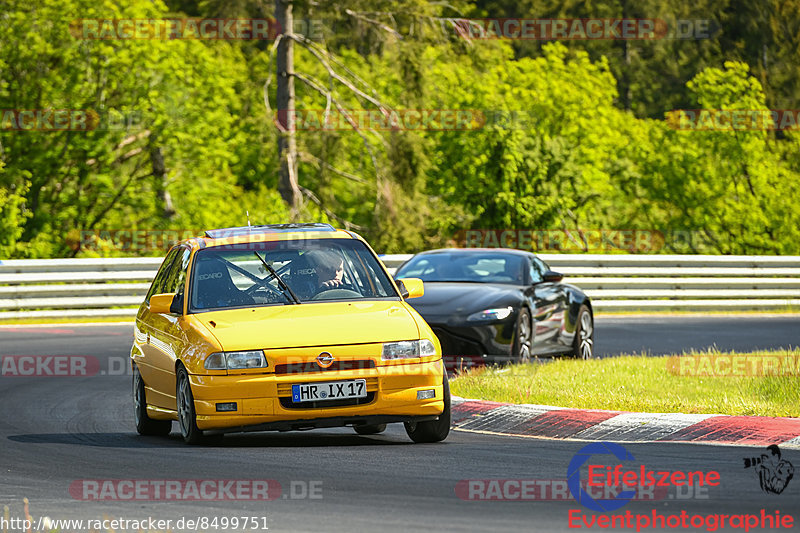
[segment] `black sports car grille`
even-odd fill
[[[432,330],[439,340],[442,348],[443,356],[469,355],[476,356],[482,356],[485,352],[484,348],[477,342],[454,334],[440,327],[432,326]]]

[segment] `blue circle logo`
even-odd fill
[[[567,483],[572,496],[578,503],[591,510],[599,512],[613,511],[622,508],[637,494],[632,490],[622,491],[613,498],[595,500],[581,487],[580,471],[582,466],[594,455],[614,455],[619,461],[627,461],[634,460],[634,456],[619,444],[608,442],[595,442],[587,445],[577,452],[568,465],[567,476]]]

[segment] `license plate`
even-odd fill
[[[362,379],[345,381],[316,383],[308,384],[298,384],[292,385],[292,399],[293,403],[333,400],[357,398],[362,398],[367,396],[366,385],[366,380]]]

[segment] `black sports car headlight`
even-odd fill
[[[508,307],[488,309],[478,312],[472,314],[467,317],[467,321],[476,322],[480,322],[502,320],[510,316],[513,311],[513,307],[509,306]]]

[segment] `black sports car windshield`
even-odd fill
[[[257,242],[201,249],[195,254],[190,295],[190,309],[195,312],[204,310],[267,305],[293,305],[319,301],[399,298],[393,284],[372,253],[361,241],[350,239],[303,239],[288,241]]]
[[[484,254],[480,253],[438,252],[431,254],[422,254],[415,257],[399,268],[395,275],[396,278],[407,278],[411,277],[420,278],[426,282],[468,282],[501,283],[520,285],[524,284],[526,269],[526,262],[523,256],[488,252]]]

